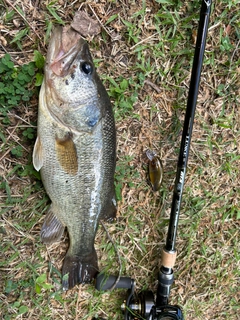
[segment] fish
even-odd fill
[[[37,136],[33,151],[33,166],[39,172],[46,192],[51,200],[51,204],[47,213],[41,229],[41,239],[44,244],[51,244],[60,240],[66,227],[69,235],[69,247],[63,262],[62,271],[62,287],[64,291],[68,290],[81,283],[90,283],[99,272],[97,255],[94,246],[95,238],[100,219],[111,220],[116,217],[117,207],[114,184],[114,176],[116,161],[116,131],[113,111],[108,94],[96,71],[87,42],[75,31],[69,27],[59,27],[54,30],[50,40],[45,64],[44,77],[39,96]]]
[[[146,155],[149,160],[148,167],[148,171],[149,181],[152,187],[153,191],[157,191],[160,189],[162,181],[163,175],[163,168],[162,163],[160,159],[155,152],[148,149],[146,152]]]

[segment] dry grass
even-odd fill
[[[48,37],[52,24],[71,21],[76,10],[84,10],[101,22],[102,34],[88,39],[101,76],[104,80],[114,105],[118,139],[116,180],[119,199],[118,220],[108,226],[109,232],[117,245],[123,266],[123,272],[136,280],[138,289],[147,288],[155,291],[161,249],[165,241],[183,119],[187,96],[194,45],[194,37],[198,22],[199,3],[194,1],[160,4],[155,1],[68,1],[23,1],[1,0],[0,5],[0,59],[7,51],[16,65],[21,65],[33,60],[33,51],[37,50],[46,55]],[[171,292],[171,304],[178,303],[183,307],[186,320],[239,319],[239,218],[239,154],[240,150],[239,81],[239,8],[235,0],[221,2],[217,0],[214,4],[206,50],[190,156],[182,206],[178,238],[178,256],[175,268],[175,282]],[[31,102],[14,106],[9,112],[10,124],[0,124],[1,141],[0,166],[1,200],[0,313],[2,319],[90,319],[97,314],[110,319],[121,319],[119,308],[126,292],[118,291],[103,294],[96,292],[92,286],[79,286],[66,293],[61,293],[59,273],[68,243],[67,234],[62,241],[47,248],[40,243],[39,232],[49,202],[40,182],[30,169],[26,175],[21,174],[30,167],[33,140],[24,138],[23,131],[27,128],[35,129],[37,114],[37,95],[33,95]],[[164,167],[164,181],[160,193],[153,193],[146,182],[146,160],[143,153],[149,148],[154,149],[162,159]],[[95,241],[101,267],[110,273],[118,274],[118,265],[116,255],[102,227],[100,227]],[[29,28],[28,34],[20,40],[21,50],[14,40],[18,31]],[[21,146],[22,156],[16,158],[11,151],[14,146]],[[36,292],[36,283],[40,286],[41,292]],[[38,277],[44,274],[48,275],[46,280]]]

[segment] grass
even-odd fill
[[[199,16],[200,2],[193,1],[189,2],[167,0],[123,2],[111,1],[82,4],[81,9],[98,18],[104,27],[100,35],[88,39],[100,75],[103,80],[111,98],[115,113],[118,142],[117,151],[118,157],[115,182],[119,208],[117,221],[107,226],[120,254],[122,265],[122,273],[136,279],[137,289],[150,289],[156,292],[157,278],[161,248],[165,242],[183,120],[184,116],[197,28]],[[59,243],[46,247],[40,241],[40,230],[49,202],[38,174],[33,168],[31,157],[36,131],[38,88],[41,82],[43,60],[53,25],[68,23],[80,6],[78,2],[37,2],[38,6],[34,8],[34,2],[23,1],[17,4],[9,0],[0,1],[1,46],[0,58],[7,70],[0,69],[2,84],[0,113],[0,211],[0,318],[5,319],[89,319],[99,316],[110,319],[121,319],[120,307],[127,293],[122,289],[102,294],[96,291],[92,285],[79,286],[66,293],[61,292],[61,269],[68,243],[67,233]],[[179,303],[183,308],[186,320],[238,319],[239,310],[239,221],[240,215],[239,200],[239,156],[240,150],[239,83],[239,24],[240,18],[238,0],[216,0],[213,4],[195,120],[177,241],[178,256],[175,268],[175,281],[171,293],[171,304]],[[118,274],[119,267],[116,254],[103,229],[100,226],[95,240],[101,269],[111,274]],[[145,151],[149,148],[155,150],[162,160],[164,167],[164,177],[161,191],[153,194],[147,182],[147,165]],[[8,74],[14,74],[18,84],[23,81],[20,94],[6,95],[6,86],[10,84]],[[32,76],[31,80],[25,79],[30,65]],[[18,76],[24,70],[24,76]]]

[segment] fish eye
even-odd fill
[[[92,65],[88,62],[84,62],[81,64],[81,68],[84,73],[88,75],[92,73],[93,69]]]

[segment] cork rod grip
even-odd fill
[[[177,255],[177,251],[171,252],[165,251],[167,250],[163,249],[162,254],[162,266],[167,267],[165,268],[170,268],[172,269],[174,267]]]

